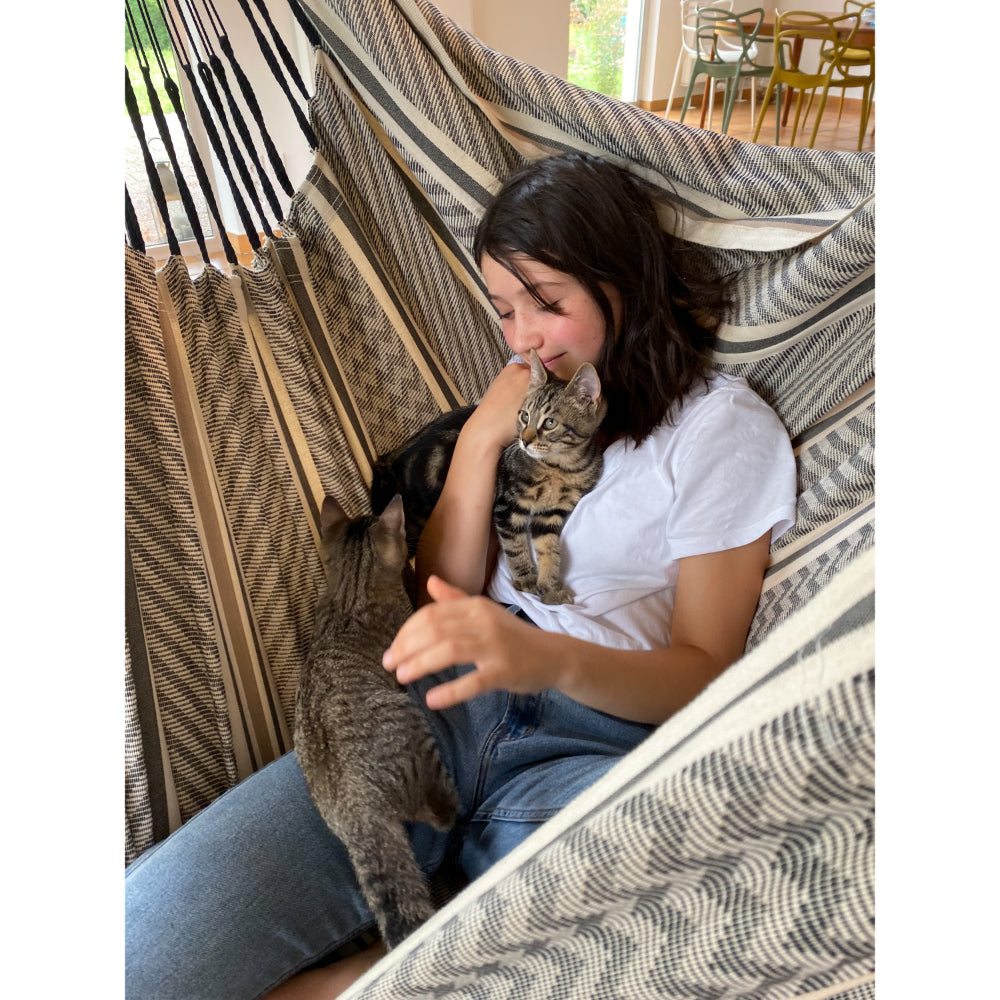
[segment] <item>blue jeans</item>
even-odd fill
[[[126,998],[139,1000],[252,1000],[299,971],[321,962],[373,924],[345,852],[318,815],[292,751],[240,783],[131,865],[126,874]],[[423,824],[412,824],[411,839],[418,862],[429,875],[446,860],[457,861],[468,878],[474,879],[601,776],[654,728],[594,711],[552,690],[528,696],[495,691],[441,712],[431,712],[422,702],[427,688],[467,668],[455,668],[412,685],[411,694],[429,720],[446,766],[454,777],[461,800],[460,820],[448,835]]]

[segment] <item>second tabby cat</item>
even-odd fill
[[[434,913],[429,890],[414,856],[404,823],[423,820],[444,831],[452,827],[459,802],[454,785],[442,763],[427,723],[395,678],[382,667],[381,656],[412,610],[404,578],[408,570],[403,507],[396,496],[381,515],[350,519],[330,497],[322,508],[323,543],[328,555],[328,589],[319,602],[313,641],[300,677],[295,714],[295,747],[309,791],[324,821],[346,848],[366,900],[376,918],[385,943],[392,948]]]
[[[603,467],[603,454],[597,434],[607,408],[595,367],[585,362],[568,382],[549,374],[533,349],[530,353],[531,373],[528,392],[518,416],[518,438],[504,450],[498,468],[493,520],[515,589],[537,594],[546,605],[573,603],[574,593],[560,581],[562,528],[580,500],[598,483]]]

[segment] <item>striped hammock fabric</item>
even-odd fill
[[[778,412],[793,439],[800,477],[797,523],[775,546],[745,658],[565,816],[556,818],[499,871],[454,900],[396,961],[351,996],[390,997],[403,960],[416,997],[751,996],[867,997],[871,987],[872,552],[874,545],[874,156],[758,146],[674,123],[567,83],[484,47],[423,0],[295,0],[320,37],[310,119],[319,146],[280,229],[249,266],[192,276],[179,256],[158,270],[150,258],[126,246],[126,861],[130,861],[241,779],[290,748],[295,689],[322,580],[317,513],[327,493],[355,514],[365,510],[373,460],[432,417],[482,394],[508,355],[470,252],[473,229],[494,187],[522,159],[577,148],[617,161],[673,193],[678,212],[663,220],[690,243],[692,266],[719,267],[736,277],[738,303],[721,331],[714,362],[745,378]],[[640,942],[667,929],[679,952],[644,954]],[[614,979],[636,948],[635,982]],[[532,924],[530,901],[544,901],[546,928]],[[688,826],[708,802],[713,812],[696,835]],[[712,935],[729,920],[740,943]],[[613,873],[614,891],[585,874]]]

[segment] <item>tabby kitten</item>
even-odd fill
[[[549,374],[533,349],[530,353],[531,374],[528,393],[518,415],[518,439],[504,450],[498,468],[494,510],[494,522],[515,589],[537,594],[546,605],[573,603],[574,593],[560,582],[560,542],[562,527],[580,499],[596,485],[603,469],[603,455],[597,433],[607,408],[596,371],[590,363],[583,363],[569,382]]]
[[[300,677],[295,714],[295,747],[310,793],[326,824],[345,846],[364,895],[388,948],[394,947],[434,913],[429,890],[413,853],[403,822],[424,821],[443,831],[452,827],[459,799],[423,717],[393,676],[382,667],[381,656],[413,609],[403,575],[408,568],[402,499],[394,497],[380,517],[366,516],[351,520],[331,497],[324,502],[321,521],[328,566],[327,590],[319,600],[312,644]]]

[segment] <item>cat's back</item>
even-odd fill
[[[299,698],[304,711],[350,731],[353,720],[361,718],[371,719],[408,703],[408,698],[392,674],[383,668],[380,658],[411,611],[408,600],[382,603],[376,607],[343,609],[328,597],[325,606],[319,615],[319,624],[299,680]]]

